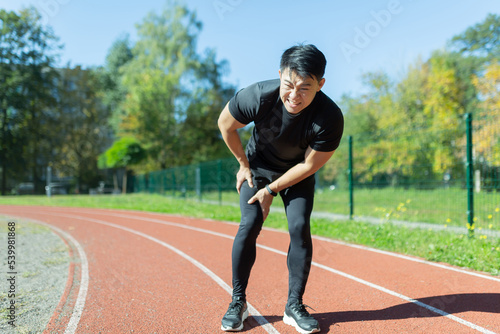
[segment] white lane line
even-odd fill
[[[352,275],[339,271],[324,265],[313,262],[313,265],[323,269],[365,285],[406,301],[417,305],[437,314],[442,316],[485,334],[495,334],[495,333],[477,325],[450,314],[446,312],[439,309],[416,300],[383,287],[364,280],[356,277]]]
[[[32,222],[46,226],[56,231],[66,238],[66,239],[71,241],[77,250],[78,252],[81,263],[81,272],[80,287],[76,302],[75,303],[71,317],[69,321],[66,329],[64,333],[67,334],[73,334],[75,333],[82,315],[85,305],[89,282],[89,270],[87,257],[85,252],[83,248],[79,242],[69,234],[59,228],[52,225],[39,220],[28,218],[22,217],[17,218],[26,221]]]
[[[53,213],[47,213],[50,215],[88,221],[112,227],[126,231],[140,236],[164,246],[188,261],[198,268],[207,275],[226,291],[230,294],[232,294],[232,288],[208,268],[196,260],[180,250],[166,243],[147,234],[119,225],[100,220],[81,216]],[[280,334],[251,304],[247,302],[247,306],[250,313],[261,326],[266,331],[271,334]]]
[[[495,333],[484,328],[434,307],[421,302],[378,285],[356,277],[352,275],[343,272],[318,263],[313,261],[312,265],[354,281],[406,301],[412,303],[444,317],[485,334],[495,334]],[[226,238],[230,239],[234,239],[234,237],[229,235],[187,225],[143,217],[136,217],[125,215],[106,213],[106,215],[122,218],[133,219],[152,222],[181,228],[200,232]],[[288,253],[263,245],[257,244],[258,247],[282,255],[286,256]]]

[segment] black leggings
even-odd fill
[[[290,238],[287,260],[289,275],[289,281],[288,302],[299,300],[301,303],[312,263],[312,242],[310,230],[310,217],[313,206],[315,180],[313,175],[295,185],[280,192],[287,216]],[[241,222],[233,244],[232,254],[233,296],[246,298],[246,290],[251,270],[256,258],[256,241],[263,224],[263,217],[259,202],[247,204],[248,200],[260,189],[271,181],[267,179],[256,177],[254,181],[254,188],[250,188],[246,181],[242,186],[240,194]]]

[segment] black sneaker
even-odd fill
[[[287,304],[285,310],[283,320],[285,324],[289,325],[294,326],[296,330],[300,333],[305,334],[316,333],[320,331],[320,328],[317,320],[312,317],[306,309],[304,304],[297,302],[290,305]]]
[[[241,331],[245,325],[243,323],[248,316],[249,315],[246,303],[242,297],[234,297],[232,302],[230,303],[227,311],[222,320],[221,329],[225,331]]]

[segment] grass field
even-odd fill
[[[311,223],[312,234],[395,252],[421,257],[431,261],[443,262],[462,267],[490,273],[496,275],[500,275],[500,239],[493,239],[482,235],[478,229],[475,238],[469,238],[467,235],[429,229],[413,229],[406,227],[395,226],[389,223],[374,225],[367,223],[348,221],[333,221],[322,219],[313,219]],[[232,205],[216,205],[203,202],[193,199],[181,199],[152,194],[130,194],[132,195],[66,196],[54,196],[50,198],[43,196],[0,197],[0,205],[35,205],[125,209],[158,212],[195,217],[237,222],[240,218],[239,209]],[[286,230],[287,226],[286,218],[283,213],[272,212],[266,221],[264,226]],[[399,202],[405,205],[396,204],[395,210],[408,206],[420,201],[402,197]],[[315,210],[322,210],[322,198],[318,195]],[[374,211],[380,199],[372,197]],[[278,200],[273,205],[280,205]],[[229,199],[225,196],[224,201]]]

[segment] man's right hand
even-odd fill
[[[220,115],[218,121],[218,125],[222,136],[226,144],[237,160],[240,164],[240,168],[237,174],[237,178],[236,187],[239,194],[244,181],[248,181],[249,186],[253,188],[252,174],[250,170],[248,161],[237,130],[244,127],[245,124],[238,122],[231,114],[229,110],[229,103],[227,103]]]
[[[252,178],[252,174],[250,168],[241,166],[236,176],[236,186],[238,193],[239,194],[240,194],[240,190],[244,182],[247,181],[249,186],[252,188],[254,187]]]

